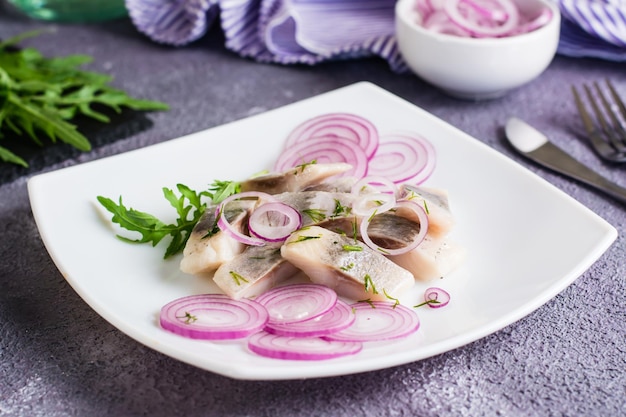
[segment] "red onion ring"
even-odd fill
[[[431,287],[425,290],[424,299],[428,306],[432,308],[440,308],[445,306],[449,303],[450,299],[450,294],[446,291],[440,288],[436,287]]]
[[[408,209],[416,215],[417,221],[420,225],[420,230],[411,243],[403,247],[396,249],[389,249],[383,248],[378,245],[369,237],[368,232],[369,225],[375,216],[371,216],[362,220],[360,226],[360,232],[363,242],[369,247],[386,255],[398,255],[406,253],[416,248],[424,239],[427,233],[428,229],[429,220],[424,208],[415,202],[407,200],[399,200],[396,204],[396,208],[404,208]]]
[[[296,360],[323,360],[356,354],[362,350],[362,344],[358,342],[354,342],[332,341],[314,337],[293,337],[276,335],[265,332],[260,332],[251,336],[248,341],[248,348],[253,352],[262,356],[279,359]]]
[[[183,297],[172,301],[162,307],[160,315],[160,324],[163,329],[193,339],[215,340],[238,339],[246,337],[263,329],[269,320],[269,315],[266,309],[258,303],[249,299],[234,300],[225,295],[219,294],[204,294]]]
[[[477,8],[475,2],[466,0],[449,0],[444,3],[444,9],[452,21],[461,27],[467,30],[477,37],[494,37],[506,35],[517,27],[520,13],[515,4],[509,0],[493,0],[494,5],[500,7],[500,10],[494,11],[484,8]],[[487,19],[486,22],[480,19],[473,13],[463,13],[461,5],[463,3],[469,4],[470,8],[474,8],[480,16]],[[490,12],[491,16],[485,16],[484,9]]]
[[[378,301],[376,302],[359,302],[351,305],[356,317],[354,324],[348,328],[339,332],[322,337],[327,340],[340,341],[364,342],[390,340],[403,338],[415,332],[419,329],[420,323],[418,316],[414,311],[400,304],[395,304],[387,302]]]
[[[270,202],[261,205],[254,210],[249,219],[248,226],[251,234],[267,242],[279,242],[283,241],[294,231],[300,228],[302,224],[302,218],[299,212],[289,205],[279,202]]]
[[[326,136],[322,137],[312,138],[306,141],[298,142],[284,150],[279,156],[273,170],[281,172],[292,168],[315,160],[319,163],[327,163],[344,162],[352,165],[352,169],[342,174],[342,176],[352,176],[360,178],[367,174],[368,158],[364,150],[354,145],[354,143],[348,139],[341,137]]]
[[[226,216],[220,215],[224,211],[224,207],[229,203],[235,200],[246,198],[253,198],[262,199],[270,202],[275,200],[274,197],[267,193],[252,191],[251,191],[234,194],[223,200],[216,208],[216,217],[219,219],[217,224],[221,231],[227,234],[238,241],[245,244],[255,246],[261,246],[266,244],[266,241],[255,236],[249,236],[242,233],[237,230],[227,221]]]
[[[356,198],[352,205],[352,213],[361,217],[369,217],[375,214],[379,214],[393,209],[396,205],[396,200],[393,195],[381,193],[372,193],[368,194],[365,194]]]
[[[364,191],[368,191],[373,185],[373,188],[378,189],[382,193],[387,193],[397,197],[398,193],[398,189],[397,185],[386,177],[369,175],[366,177],[362,178],[356,182],[352,187],[351,192],[357,195],[361,194]]]
[[[287,138],[285,145],[285,150],[294,146],[298,143],[313,140],[317,140],[323,137],[346,139],[356,145],[363,150],[368,159],[375,153],[378,146],[378,132],[375,126],[368,120],[358,115],[346,113],[330,113],[311,118],[298,126],[291,132]]]
[[[435,2],[428,0],[416,0],[415,10],[419,13],[419,18],[416,23],[428,29],[440,33],[464,37],[474,37],[479,38],[512,36],[531,32],[545,25],[553,17],[550,8],[543,8],[538,16],[527,16],[521,12],[514,0],[443,0]]]
[[[422,183],[429,178],[435,168],[436,158],[436,151],[431,142],[416,133],[410,132],[397,132],[384,135],[378,150],[374,157],[369,161],[368,174],[371,176],[385,177],[397,184],[404,182],[412,182],[418,184]]]
[[[290,285],[273,288],[257,297],[256,301],[267,309],[270,315],[269,324],[273,325],[277,323],[286,324],[315,318],[330,311],[337,304],[337,294],[331,289],[325,286],[317,284],[300,284],[296,285]]]
[[[352,325],[355,321],[355,317],[350,306],[342,300],[337,300],[336,305],[328,312],[312,319],[305,320],[292,323],[269,323],[265,328],[266,332],[282,336],[301,337],[316,337],[323,336],[340,331]]]

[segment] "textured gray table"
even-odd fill
[[[547,132],[560,146],[614,180],[626,185],[625,169],[603,165],[574,134],[579,125],[567,85],[611,77],[622,91],[626,91],[626,65],[593,60],[558,57],[539,79],[501,99],[481,104],[450,99],[413,76],[392,74],[386,63],[376,59],[333,63],[312,67],[285,67],[253,63],[225,51],[217,33],[181,50],[156,45],[137,33],[128,20],[95,25],[52,25],[27,21],[2,13],[0,20],[1,39],[37,27],[54,27],[57,31],[36,40],[36,46],[49,55],[88,53],[96,58],[91,68],[115,75],[115,85],[137,96],[163,100],[173,107],[169,112],[149,114],[153,128],[45,168],[52,170],[124,152],[232,121],[362,80],[371,81],[429,111],[531,169],[601,215],[618,229],[619,237],[605,255],[566,290],[532,314],[494,334],[469,345],[426,360],[376,372],[342,377],[296,381],[258,382],[232,380],[177,361],[142,346],[107,323],[73,292],[51,261],[41,241],[31,213],[25,185],[29,174],[0,185],[0,415],[14,416],[200,416],[443,416],[626,416],[626,270],[625,253],[626,212],[624,207],[582,186],[537,167],[520,158],[503,142],[501,128],[509,115],[518,115]]]

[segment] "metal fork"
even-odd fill
[[[607,78],[606,83],[614,105],[607,99],[597,82],[593,83],[595,90],[595,96],[589,86],[583,85],[588,100],[595,115],[596,123],[589,113],[576,87],[572,85],[572,90],[578,110],[592,147],[600,157],[610,162],[617,163],[626,162],[626,132],[624,125],[626,118],[626,107],[620,98],[611,82]],[[601,102],[601,108],[597,101]]]

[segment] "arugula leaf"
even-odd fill
[[[177,184],[178,196],[173,190],[163,187],[163,195],[175,209],[178,215],[175,223],[167,224],[151,214],[126,207],[123,203],[121,195],[118,203],[106,197],[98,196],[97,199],[107,210],[113,214],[111,221],[118,224],[124,229],[140,233],[141,239],[132,239],[117,235],[119,239],[131,243],[151,243],[153,247],[160,243],[166,236],[171,236],[171,240],[165,251],[164,258],[168,258],[182,252],[189,237],[194,227],[206,209],[206,205],[203,201],[202,197],[211,197],[208,191],[197,192],[182,184]]]
[[[120,113],[124,107],[136,110],[169,110],[168,105],[162,102],[133,98],[123,91],[109,86],[112,76],[83,70],[77,68],[93,61],[92,57],[85,55],[72,55],[65,57],[46,58],[37,50],[33,48],[18,49],[14,47],[24,39],[39,35],[39,31],[32,31],[17,36],[0,43],[0,140],[9,130],[20,137],[27,137],[39,146],[43,146],[42,136],[47,137],[53,143],[61,141],[82,151],[88,151],[92,148],[89,141],[71,121],[80,114],[103,123],[109,122],[109,117],[94,108],[94,104]],[[18,165],[27,166],[26,161],[0,145],[0,160]]]
[[[233,194],[239,193],[241,190],[241,183],[234,181],[229,181],[215,180],[209,187],[210,192],[209,195],[214,203],[217,204],[224,200],[226,198]]]

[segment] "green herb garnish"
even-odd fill
[[[394,303],[393,308],[394,308],[400,304],[400,302],[398,298],[395,298],[388,294],[386,290],[386,289],[383,288],[383,292],[387,299],[394,301]]]
[[[352,269],[353,267],[354,269],[355,264],[353,263],[351,263],[345,266],[340,267],[341,270],[344,271],[348,271]]]
[[[344,206],[339,199],[335,199],[335,207],[333,212],[332,217],[342,217],[350,215],[351,213],[352,208],[349,206]]]
[[[235,281],[236,285],[240,286],[242,281],[246,283],[250,282],[249,281],[241,275],[237,273],[234,271],[229,271],[229,273],[233,279]]]
[[[171,236],[172,238],[165,252],[164,258],[168,258],[182,251],[194,227],[206,209],[206,204],[202,201],[202,197],[209,197],[208,191],[197,192],[182,184],[178,184],[177,188],[180,194],[178,197],[173,190],[163,187],[163,195],[176,210],[178,217],[174,224],[167,224],[150,214],[133,209],[125,207],[120,196],[118,204],[106,197],[98,196],[97,199],[107,210],[113,214],[111,221],[130,231],[138,232],[142,235],[140,239],[132,239],[117,235],[118,238],[126,242],[135,243],[150,243],[155,247],[165,236]]]
[[[184,319],[185,319],[185,324],[190,324],[196,321],[197,321],[197,317],[186,311],[184,316],[178,316],[175,318]]]
[[[364,278],[364,283],[365,291],[369,291],[371,287],[371,292],[374,294],[378,294],[378,292],[374,284],[370,275],[368,274],[366,274]]]
[[[34,48],[14,48],[18,43],[24,39],[38,35],[40,32],[28,32],[0,43],[0,140],[8,131],[20,137],[27,137],[40,146],[44,146],[43,137],[47,138],[53,143],[60,141],[82,151],[89,151],[92,145],[71,121],[79,114],[104,123],[108,123],[110,118],[93,106],[99,106],[109,108],[119,113],[124,106],[136,110],[168,110],[168,106],[161,102],[131,98],[126,92],[108,86],[113,77],[99,73],[79,70],[78,67],[91,62],[93,57],[85,55],[74,55],[57,58],[47,58]],[[27,161],[0,145],[0,160],[27,167]]]
[[[295,240],[287,243],[297,243],[306,241],[314,239],[319,239],[323,236],[319,235],[317,236],[297,236],[299,237]]]
[[[209,187],[209,194],[214,204],[218,204],[225,199],[234,194],[238,194],[241,190],[241,183],[234,181],[227,181],[215,180]]]
[[[372,308],[376,308],[376,307],[374,303],[372,300],[368,298],[368,299],[359,300],[356,302],[361,302],[368,303]]]
[[[320,209],[304,209],[303,212],[305,214],[314,222],[320,222],[324,220],[325,220],[326,216],[324,210]]]
[[[418,308],[425,305],[432,304],[440,304],[441,302],[435,299],[431,299],[423,302],[419,304],[413,306],[413,308]]]

